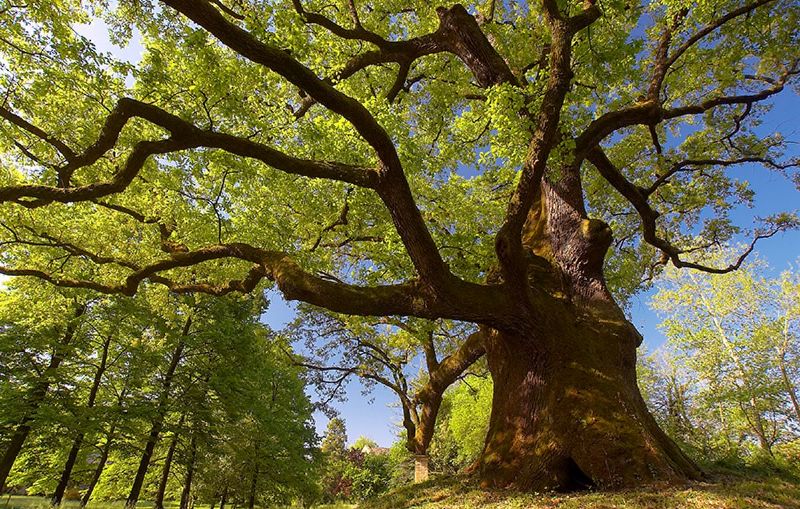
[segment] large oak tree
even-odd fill
[[[487,485],[524,488],[633,485],[648,480],[678,480],[700,476],[700,471],[655,424],[636,387],[635,352],[641,338],[613,298],[608,281],[628,290],[666,264],[715,272],[735,270],[742,261],[718,268],[686,260],[685,255],[725,241],[740,231],[727,220],[732,206],[752,200],[749,188],[729,174],[736,165],[757,163],[787,175],[795,166],[781,157],[785,139],[758,126],[758,118],[773,98],[795,83],[800,69],[800,5],[794,0],[657,1],[640,3],[616,0],[497,2],[435,6],[423,1],[120,0],[112,13],[104,1],[93,8],[111,27],[118,43],[139,34],[146,50],[138,64],[114,60],[72,29],[91,18],[76,0],[57,0],[6,6],[2,13],[2,171],[0,187],[3,274],[43,278],[57,285],[132,295],[142,284],[162,284],[175,292],[246,293],[267,278],[287,297],[343,314],[451,319],[479,324],[495,390],[489,432],[477,470]],[[795,225],[794,217],[781,214],[752,229],[754,241]]]

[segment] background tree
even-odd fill
[[[325,434],[322,441],[321,447],[322,453],[332,456],[343,456],[347,449],[346,445],[347,441],[347,435],[345,421],[337,416],[329,420]]]
[[[673,354],[650,366],[644,373],[650,400],[655,403],[666,428],[689,444],[698,447],[706,458],[748,456],[756,445],[762,455],[773,457],[775,446],[796,440],[800,429],[800,420],[795,405],[800,363],[798,336],[798,275],[789,271],[770,278],[768,265],[758,260],[751,260],[735,273],[723,275],[701,275],[668,270],[652,305],[665,317],[662,326]],[[729,251],[719,251],[712,255],[719,260],[732,256]]]
[[[756,118],[776,95],[795,86],[800,69],[797,2],[790,0],[691,2],[662,0],[633,5],[626,2],[495,2],[437,7],[422,1],[377,6],[354,2],[335,10],[315,1],[223,3],[204,0],[120,1],[113,11],[101,2],[95,5],[123,41],[137,28],[147,52],[135,67],[101,54],[69,26],[90,19],[81,2],[67,1],[10,7],[3,28],[3,169],[0,186],[3,274],[41,278],[57,285],[132,296],[145,281],[162,285],[177,293],[253,291],[262,279],[272,280],[285,296],[343,314],[456,320],[483,326],[487,362],[494,381],[492,417],[477,471],[487,485],[528,489],[634,485],[646,480],[679,480],[699,476],[699,470],[656,425],[636,386],[635,355],[641,339],[611,295],[605,277],[636,281],[665,264],[714,272],[734,271],[743,257],[726,266],[706,266],[685,257],[730,239],[737,231],[727,216],[733,204],[750,202],[753,194],[726,171],[747,162],[788,173],[796,165],[780,159],[786,141],[776,133],[756,133]],[[754,241],[797,225],[794,216],[779,213],[750,232]]]
[[[2,325],[0,362],[5,374],[0,395],[7,411],[3,415],[3,445],[10,444],[23,424],[27,435],[15,459],[9,483],[33,494],[47,494],[55,504],[84,487],[80,504],[85,505],[93,497],[120,500],[135,490],[162,505],[167,498],[187,507],[199,496],[217,499],[218,466],[236,464],[236,477],[251,479],[255,460],[263,473],[255,488],[230,485],[231,496],[254,496],[260,503],[287,502],[301,496],[312,485],[314,433],[309,424],[311,407],[305,395],[301,371],[286,362],[284,353],[288,348],[258,320],[266,303],[260,296],[217,298],[194,296],[176,298],[159,288],[146,288],[133,299],[115,296],[93,297],[77,319],[60,313],[73,310],[75,295],[60,295],[55,287],[23,280],[7,284],[0,294]],[[261,456],[244,460],[240,454],[258,440],[264,443]],[[34,389],[43,396],[35,400],[27,397]],[[162,429],[154,439],[153,430],[160,420]],[[68,341],[63,340],[67,331],[73,331]]]
[[[65,360],[72,355],[75,340],[80,337],[80,328],[90,299],[83,295],[63,295],[38,285],[23,285],[17,287],[11,298],[3,299],[2,345],[4,381],[3,455],[0,459],[0,492],[5,487],[6,481],[23,447],[35,426],[51,424],[56,417],[46,408],[52,389],[62,383],[66,376],[61,367]]]
[[[359,376],[367,392],[377,385],[389,388],[398,399],[403,414],[402,423],[405,432],[407,449],[415,455],[415,481],[422,482],[428,479],[428,448],[433,436],[437,417],[445,391],[484,354],[483,337],[469,325],[442,321],[383,319],[377,321],[355,317],[343,317],[313,309],[303,308],[300,315],[287,329],[288,335],[296,341],[302,341],[309,354],[301,365],[309,370],[310,380],[324,399],[320,404],[324,408],[330,400],[340,397],[350,376]],[[419,362],[418,372],[414,374],[412,364]]]

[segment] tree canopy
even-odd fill
[[[275,280],[287,296],[349,313],[441,316],[473,320],[490,318],[474,303],[491,290],[479,287],[507,231],[518,237],[535,192],[534,178],[548,169],[568,179],[564,165],[579,168],[588,211],[609,223],[620,241],[614,252],[637,251],[638,257],[610,261],[628,282],[663,256],[680,266],[700,264],[682,260],[680,253],[727,239],[736,230],[725,214],[736,203],[751,200],[747,185],[724,172],[730,166],[755,162],[780,172],[792,164],[778,159],[785,140],[778,134],[759,137],[753,129],[764,102],[793,84],[798,71],[796,3],[775,1],[710,3],[650,2],[639,7],[623,2],[576,5],[555,2],[437,7],[421,1],[398,10],[390,3],[327,7],[313,3],[122,1],[114,9],[70,0],[11,6],[4,12],[3,74],[3,169],[4,273],[43,277],[58,284],[132,295],[143,280],[166,284],[174,290],[219,293],[250,289],[263,277]],[[146,50],[137,66],[116,60],[70,28],[95,16],[107,20],[118,43],[139,35]],[[764,237],[794,222],[781,215],[755,233]],[[701,220],[702,235],[687,237],[686,227]]]

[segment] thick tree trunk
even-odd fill
[[[130,492],[125,505],[126,509],[134,509],[137,503],[152,456],[155,446],[158,441],[163,426],[169,400],[172,382],[177,368],[180,362],[183,350],[185,346],[184,339],[188,335],[192,320],[190,316],[186,322],[180,338],[172,355],[162,383],[162,390],[160,394],[155,418],[152,422],[151,428],[132,484]]]
[[[494,383],[492,414],[484,448],[476,467],[484,485],[529,490],[633,487],[653,480],[678,481],[701,477],[702,473],[657,425],[638,390],[636,375],[636,350],[642,338],[615,303],[607,287],[603,272],[604,259],[612,240],[610,228],[602,221],[587,218],[578,166],[564,166],[552,177],[546,175],[529,212],[522,241],[527,255],[520,265],[508,265],[515,260],[506,261],[497,278],[515,277],[505,285],[517,294],[521,305],[514,320],[498,326],[485,339],[487,361]]]
[[[635,486],[645,482],[660,480],[672,481],[701,477],[701,472],[660,429],[647,409],[638,389],[635,370],[636,348],[640,341],[639,335],[620,313],[599,310],[595,313],[580,312],[568,300],[539,299],[547,320],[513,332],[493,331],[486,343],[488,364],[494,381],[493,409],[484,450],[477,468],[485,486],[512,486],[521,490],[542,489],[574,490],[592,487],[607,488]]]
[[[73,340],[78,324],[78,320],[84,313],[86,309],[85,304],[80,304],[75,307],[74,313],[52,355],[48,365],[41,377],[27,396],[26,405],[26,413],[18,423],[5,452],[0,460],[0,494],[4,491],[6,480],[32,428],[38,408],[44,400],[46,396],[53,378],[64,358],[64,350]]]
[[[52,506],[60,506],[65,492],[70,480],[72,472],[82,445],[85,435],[82,428],[74,439],[66,461],[58,484],[51,499]],[[86,409],[94,408],[96,399],[102,379],[107,367],[108,353],[110,347],[111,339],[109,336],[103,343],[100,359],[100,363],[93,379],[88,398]]]

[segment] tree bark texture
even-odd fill
[[[530,319],[523,313],[515,325],[493,329],[485,340],[487,361],[494,383],[492,413],[483,453],[476,467],[484,485],[529,490],[553,489],[564,490],[629,487],[652,481],[676,481],[700,477],[702,473],[657,425],[638,390],[636,378],[636,350],[642,338],[608,293],[602,271],[602,261],[612,238],[606,224],[585,217],[579,190],[566,170],[558,184],[546,183],[529,215],[525,233],[527,284],[525,299]]]

